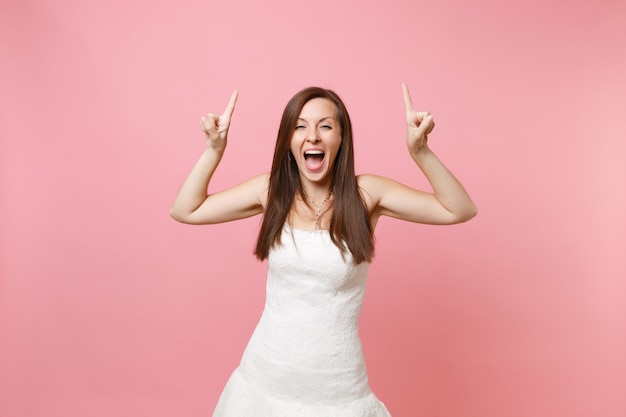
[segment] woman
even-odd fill
[[[403,85],[407,122],[407,144],[411,156],[432,185],[433,193],[415,190],[390,179],[373,175],[355,175],[351,121],[344,104],[333,91],[315,87],[302,90],[289,101],[282,116],[271,170],[232,188],[207,195],[210,180],[224,152],[230,123],[237,97],[235,91],[222,115],[209,114],[201,119],[201,127],[206,135],[206,149],[182,185],[171,210],[172,217],[181,222],[193,224],[219,223],[264,214],[254,255],[262,260],[268,258],[268,276],[266,302],[262,316],[244,353],[240,366],[233,372],[216,407],[214,417],[377,417],[390,416],[385,407],[370,390],[357,329],[357,321],[364,293],[367,271],[374,252],[373,231],[380,216],[384,215],[413,222],[431,224],[452,224],[466,221],[475,216],[477,209],[463,187],[428,147],[428,135],[435,125],[429,112],[415,112],[407,86]]]

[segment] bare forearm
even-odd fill
[[[411,152],[411,156],[427,178],[433,189],[436,198],[443,207],[462,221],[468,220],[475,216],[477,212],[477,208],[461,183],[456,178],[430,149],[426,144],[417,151]]]
[[[204,201],[207,197],[209,182],[219,163],[224,152],[222,152],[207,148],[200,157],[187,177],[180,189],[170,210],[170,215],[177,220],[181,221],[188,215],[194,212]]]

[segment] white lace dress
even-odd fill
[[[230,377],[215,409],[213,417],[390,417],[385,405],[374,395],[369,386],[358,330],[358,317],[362,304],[369,263],[354,265],[349,254],[343,260],[339,250],[331,241],[328,230],[307,231],[292,229],[287,226],[283,229],[282,244],[272,249],[268,258],[268,273],[266,301],[264,311],[244,353],[240,364]]]

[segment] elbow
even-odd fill
[[[474,218],[478,214],[478,210],[477,206],[474,205],[473,208],[466,221],[468,221]]]
[[[472,204],[470,208],[469,206],[459,217],[459,223],[461,223],[466,222],[474,218],[478,213],[478,209],[476,205]]]
[[[478,210],[476,206],[472,204],[470,207],[465,207],[462,211],[458,211],[453,214],[450,220],[447,224],[456,224],[463,223],[467,222],[476,216],[478,212]]]
[[[173,208],[173,207],[169,210],[169,214],[171,218],[180,223],[187,223],[183,214]]]
[[[195,225],[210,224],[217,223],[207,220],[209,219],[202,219],[198,217],[196,212],[189,212],[178,210],[172,207],[169,212],[170,217],[176,221],[183,224]]]

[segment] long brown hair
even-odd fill
[[[267,258],[271,247],[281,243],[281,233],[294,200],[296,192],[303,193],[297,165],[290,151],[290,144],[297,121],[303,107],[310,100],[316,98],[324,98],[333,102],[337,109],[337,117],[340,124],[342,139],[333,167],[331,185],[334,197],[334,207],[329,228],[330,236],[334,244],[344,253],[349,250],[355,264],[371,260],[374,253],[374,240],[372,227],[366,207],[358,187],[355,172],[352,127],[346,107],[337,94],[330,90],[317,87],[309,87],[298,92],[286,105],[280,123],[269,180],[268,201],[254,253],[261,261]]]

